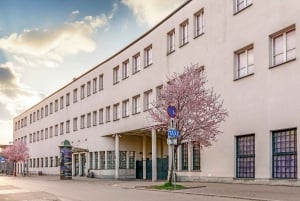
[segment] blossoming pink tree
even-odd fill
[[[196,65],[192,65],[185,68],[184,73],[175,73],[169,78],[168,83],[163,86],[160,93],[157,98],[157,99],[153,104],[152,110],[149,110],[150,116],[153,121],[153,125],[157,128],[164,131],[167,136],[167,132],[170,122],[170,118],[167,113],[167,107],[170,105],[175,106],[177,110],[177,114],[175,118],[176,125],[176,129],[179,130],[179,136],[177,140],[177,145],[174,146],[174,151],[176,155],[178,145],[179,146],[186,141],[200,145],[201,148],[211,146],[212,142],[215,140],[217,135],[221,133],[220,128],[220,123],[224,121],[228,113],[223,107],[223,102],[218,94],[215,93],[212,88],[207,88],[206,86],[207,80],[203,70]],[[169,182],[172,183],[172,177],[174,168],[172,163],[170,174],[169,172]]]
[[[19,162],[24,161],[29,158],[29,152],[27,147],[25,143],[19,142],[17,142],[12,145],[4,149],[3,154],[9,161],[13,162],[14,166],[14,176],[16,176],[16,163]]]

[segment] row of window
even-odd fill
[[[89,169],[95,170],[98,169],[115,169],[115,151],[101,151],[99,152],[89,152]],[[122,169],[135,169],[135,152],[133,151],[119,151],[119,168]],[[79,160],[77,156],[75,154],[75,163],[78,159]],[[106,163],[107,160],[107,165]]]
[[[294,24],[281,30],[275,33],[270,35],[271,52],[270,63],[271,68],[290,61],[294,60],[296,57],[296,28]],[[235,52],[235,79],[238,79],[254,74],[254,44],[251,44],[236,51]]]
[[[294,129],[290,129],[275,131],[272,132],[272,178],[291,179],[297,179],[297,128],[292,128]],[[252,135],[238,136],[236,138],[236,178],[255,178],[255,134],[250,134]]]
[[[107,106],[107,107],[99,109],[89,113],[81,115],[80,118],[76,117],[73,118],[73,131],[77,131],[79,126],[78,122],[80,121],[80,129],[88,128],[92,126],[96,126],[105,122],[107,123],[111,121],[111,106]],[[29,134],[29,143],[30,143],[54,137],[55,136],[61,135],[65,133],[70,133],[71,120],[67,120],[66,122],[62,122],[59,124],[54,125],[36,132]],[[125,99],[121,103],[117,103],[112,106],[112,121],[116,121],[120,119],[122,114],[122,118],[127,118],[130,114],[130,99]],[[134,115],[141,113],[141,98],[140,94],[135,96],[131,100],[131,114]],[[143,110],[145,111],[149,110],[152,106],[152,102],[153,98],[152,95],[152,89],[144,92],[143,97]],[[160,94],[162,86],[156,87],[156,95]],[[122,111],[120,110],[122,106]]]
[[[59,157],[57,156],[52,156],[50,157],[35,158],[31,158],[27,160],[26,164],[27,164],[29,168],[41,168],[46,167],[44,168],[49,167],[58,167],[59,165]]]

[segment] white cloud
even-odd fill
[[[71,12],[72,15],[76,15],[80,13],[80,11],[79,10],[75,10]]]
[[[43,66],[52,67],[58,65],[63,61],[63,57],[67,55],[74,55],[81,51],[86,52],[92,52],[96,47],[95,43],[92,38],[92,34],[96,32],[98,28],[105,26],[108,21],[105,15],[99,16],[88,16],[80,21],[66,23],[62,26],[51,30],[31,29],[24,30],[24,32],[19,34],[14,32],[5,38],[0,38],[0,49],[4,50],[5,53],[11,55],[18,62],[24,65],[35,66]]]
[[[153,0],[149,1],[133,0],[122,0],[121,2],[127,6],[132,10],[134,14],[137,18],[137,20],[140,24],[144,24],[148,26],[153,26],[173,11],[179,6],[185,2],[187,0]]]

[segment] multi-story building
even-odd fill
[[[28,164],[30,170],[42,171],[47,174],[58,174],[59,151],[58,147],[63,140],[68,139],[74,147],[73,158],[73,175],[86,175],[88,170],[95,173],[96,177],[113,177],[150,178],[154,180],[165,177],[161,171],[161,164],[169,154],[167,142],[163,134],[154,129],[149,129],[150,123],[147,112],[150,108],[148,103],[155,99],[167,77],[174,72],[183,71],[184,67],[196,63],[203,67],[208,79],[208,87],[211,87],[224,98],[224,107],[229,111],[229,116],[221,126],[222,134],[217,137],[217,141],[209,148],[200,149],[187,143],[179,147],[177,158],[177,175],[179,179],[197,180],[228,180],[249,178],[256,182],[282,181],[298,183],[298,175],[300,164],[298,153],[299,145],[298,135],[300,107],[299,78],[300,72],[297,49],[300,45],[300,36],[297,31],[300,21],[299,2],[295,0],[266,0],[262,1],[248,0],[226,0],[222,1],[192,0],[185,3],[154,27],[120,51],[43,100],[15,118],[14,140],[24,140],[30,149],[30,157]]]

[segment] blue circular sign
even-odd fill
[[[169,107],[168,105],[167,112],[169,116],[169,117],[173,118],[176,117],[177,113],[177,110],[175,106],[170,105]]]

